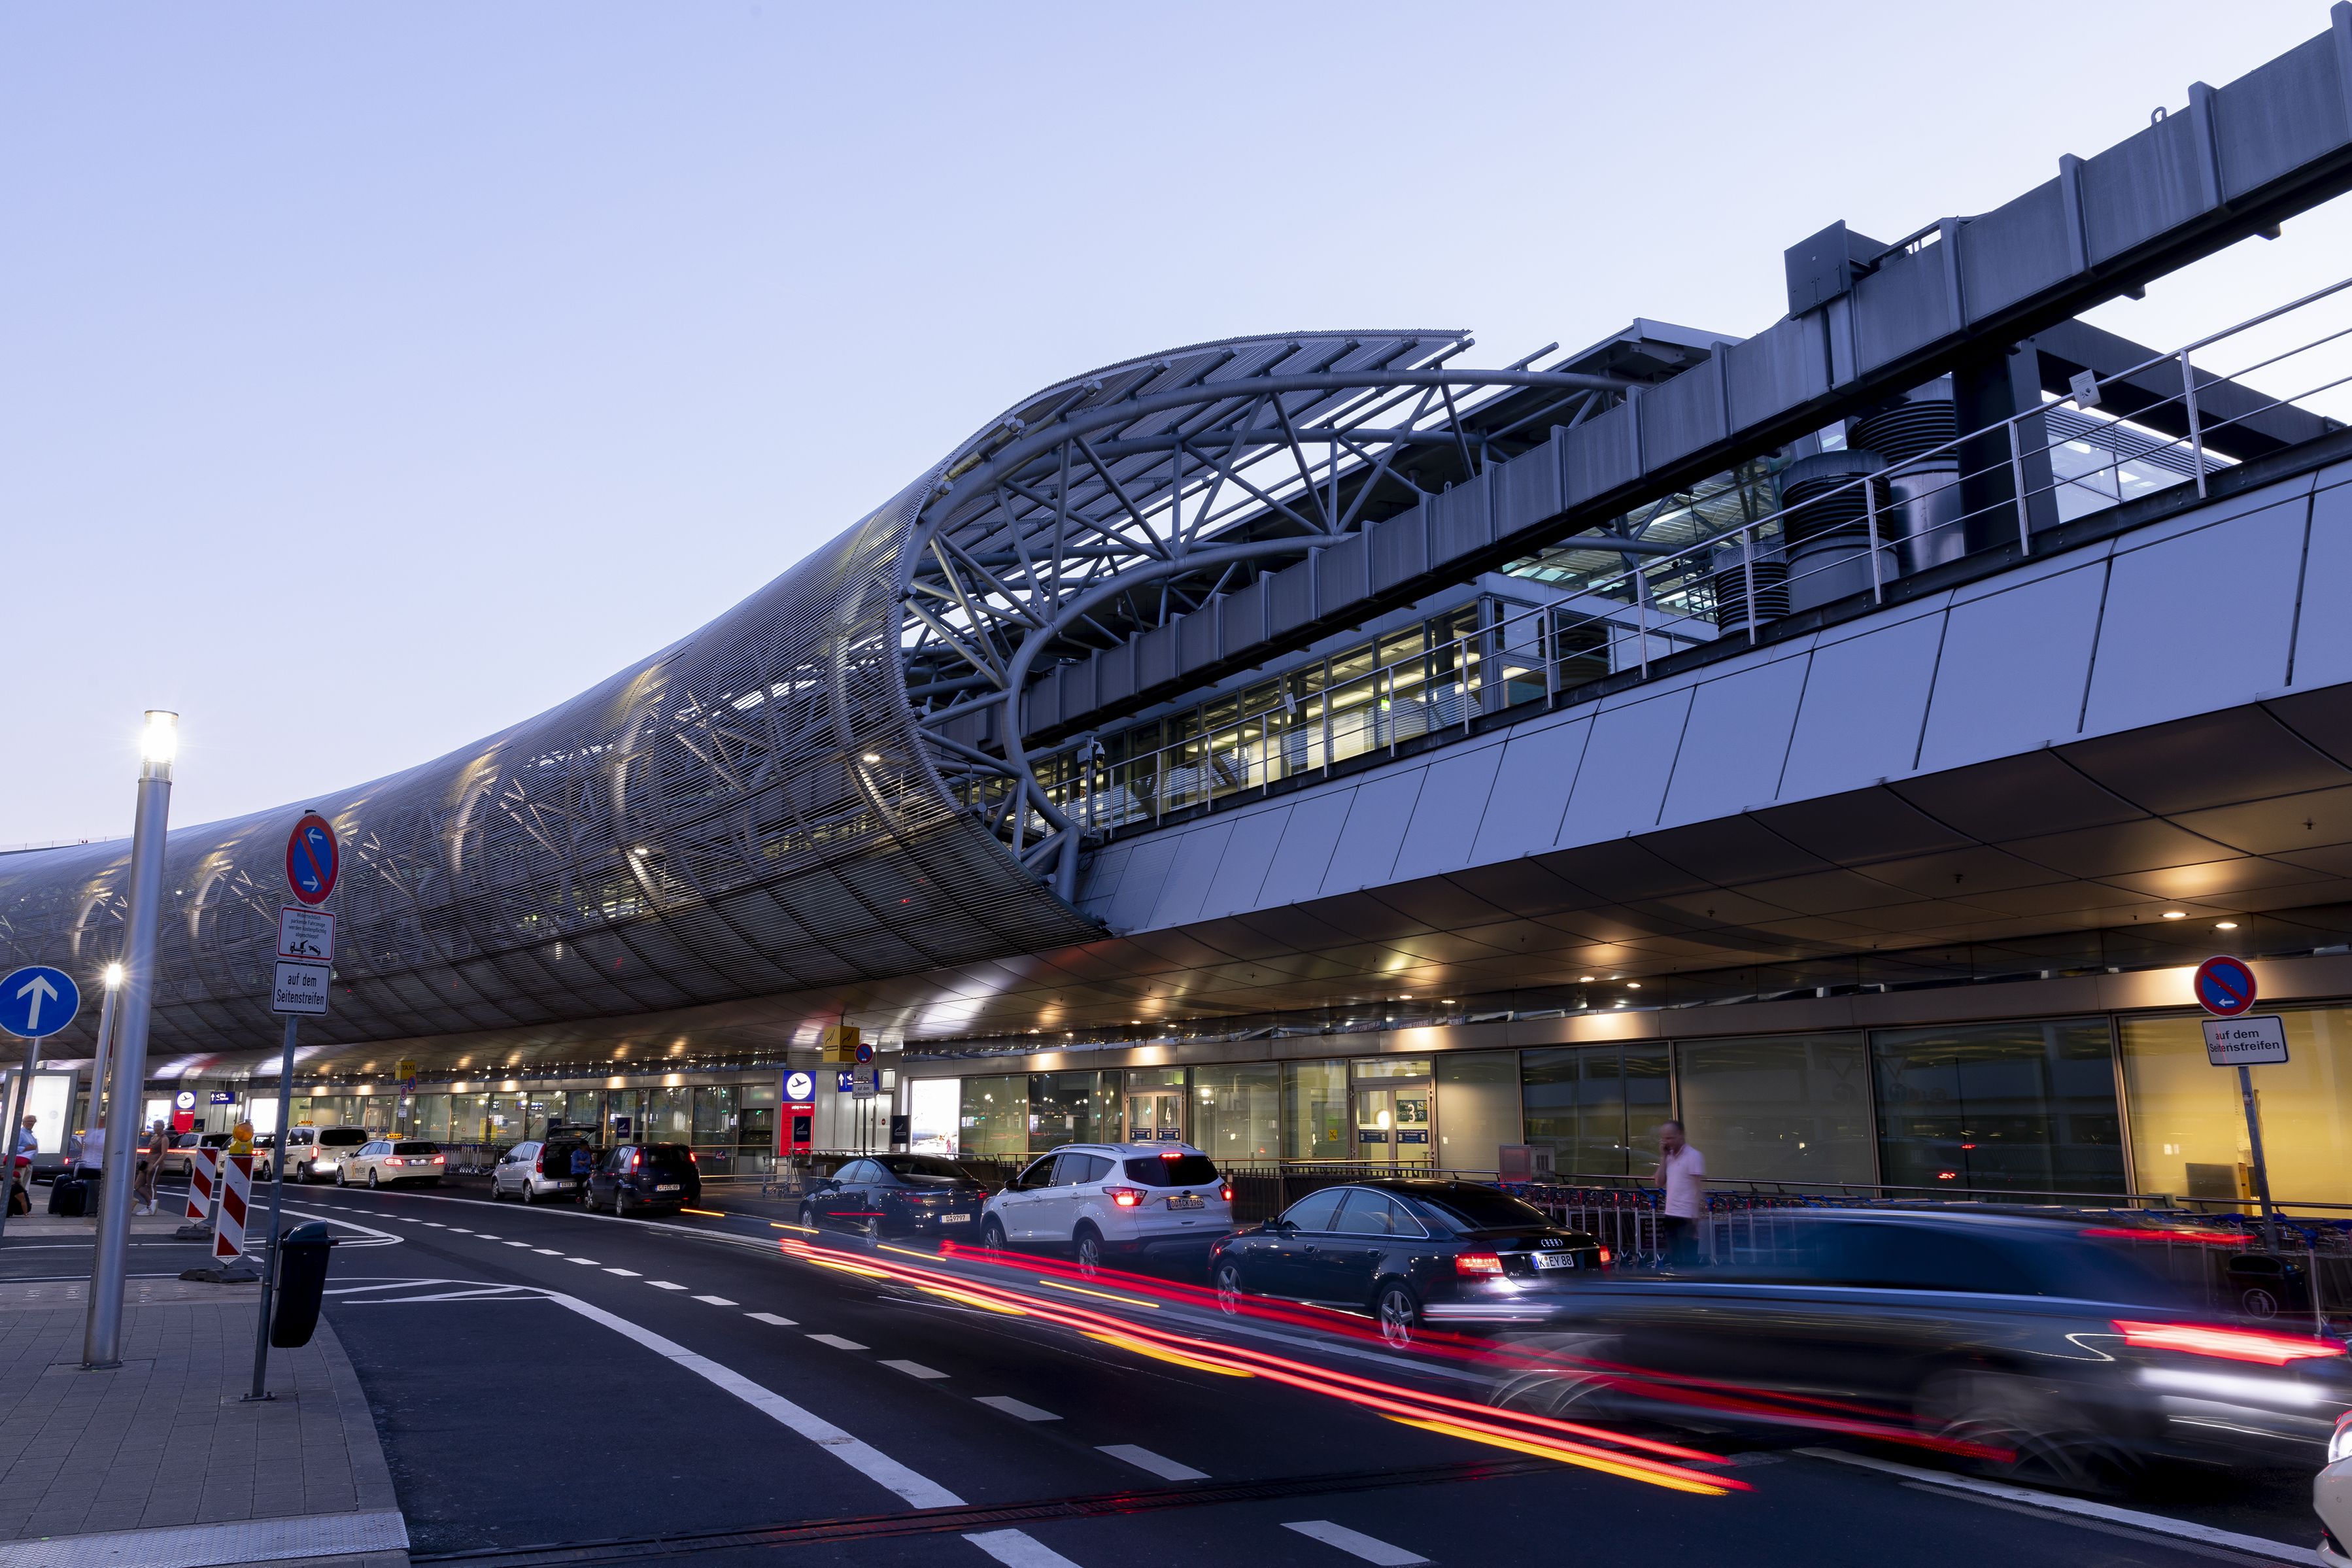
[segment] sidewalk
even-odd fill
[[[406,1534],[365,1399],[345,1353],[324,1321],[308,1347],[270,1352],[271,1403],[240,1404],[249,1385],[258,1289],[150,1279],[131,1280],[124,1310],[121,1367],[99,1373],[80,1370],[87,1282],[0,1283],[0,1568],[224,1568],[298,1563],[330,1568],[407,1568]],[[7,1226],[11,1237],[45,1223],[19,1219]]]

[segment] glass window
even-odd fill
[[[446,1094],[426,1094],[416,1097],[415,1124],[417,1132],[422,1136],[438,1141],[449,1141],[454,1137],[450,1126],[450,1096]]]
[[[1028,1152],[1028,1074],[961,1079],[959,1152],[968,1156],[1016,1161]]]
[[[1103,1178],[1110,1171],[1111,1162],[1108,1157],[1080,1152],[1070,1152],[1060,1155],[1055,1171],[1054,1184],[1059,1186],[1089,1184]]]
[[[1382,1057],[1358,1059],[1351,1063],[1353,1075],[1357,1079],[1402,1078],[1406,1079],[1427,1079],[1431,1077],[1431,1058],[1426,1057]]]
[[[1334,1228],[1340,1234],[1386,1236],[1392,1234],[1389,1200],[1384,1194],[1363,1189],[1355,1189],[1349,1192]]]
[[[735,1143],[738,1115],[738,1091],[734,1086],[705,1086],[693,1089],[693,1143],[699,1147],[730,1147]]]
[[[1217,1180],[1218,1173],[1215,1163],[1206,1156],[1195,1154],[1162,1154],[1127,1160],[1122,1167],[1127,1177],[1147,1186],[1188,1186],[1210,1184]]]
[[[1884,1179],[1889,1185],[2070,1193],[2119,1194],[2125,1187],[2121,1133],[2107,1023],[2096,1018],[1874,1032]]]
[[[1285,1155],[1293,1159],[1347,1159],[1350,1154],[1347,1064],[1342,1061],[1309,1061],[1283,1065]]]
[[[692,1133],[692,1097],[695,1090],[686,1087],[669,1087],[647,1090],[646,1124],[639,1129],[637,1136],[643,1139],[685,1143],[690,1141]]]
[[[1276,1158],[1280,1143],[1280,1103],[1281,1068],[1275,1063],[1194,1068],[1192,1087],[1194,1144],[1224,1163]]]
[[[1486,1175],[1499,1171],[1499,1147],[1523,1142],[1519,1068],[1516,1051],[1447,1053],[1435,1058],[1434,1067],[1438,1150],[1436,1163],[1441,1168]]]
[[[495,1142],[486,1124],[484,1104],[486,1097],[479,1094],[454,1094],[450,1097],[451,1139],[462,1142]],[[322,1120],[319,1124],[323,1126],[334,1124]]]
[[[1690,1143],[1705,1154],[1710,1174],[1725,1177],[1827,1184],[1869,1184],[1874,1179],[1864,1037],[1858,1034],[1711,1040],[1677,1046],[1683,1119]]]
[[[1522,1053],[1522,1089],[1528,1142],[1550,1148],[1559,1174],[1646,1175],[1654,1173],[1658,1161],[1653,1129],[1671,1114],[1671,1080],[1664,1045],[1632,1044],[1622,1046],[1543,1048]]]
[[[1304,1231],[1328,1231],[1341,1199],[1351,1188],[1328,1188],[1310,1194],[1290,1207],[1282,1216],[1284,1221]]]
[[[1034,1162],[1021,1173],[1013,1184],[1022,1190],[1032,1190],[1050,1185],[1057,1157],[1050,1156]]]
[[[2138,1190],[2210,1199],[2233,1199],[2251,1191],[2251,1146],[2235,1071],[2209,1065],[2197,1016],[2120,1018],[2118,1027],[2131,1126],[2134,1182]],[[2352,1007],[2275,1009],[2284,1020],[2289,1062],[2250,1068],[2262,1123],[2270,1184],[2274,1198],[2335,1203],[2352,1201]]]
[[[1104,1073],[1090,1071],[1029,1074],[1028,1082],[1029,1150],[1038,1152],[1069,1143],[1097,1142],[1115,1135],[1115,1093],[1106,1088]]]
[[[1465,1184],[1439,1195],[1422,1191],[1415,1194],[1417,1200],[1465,1229],[1511,1228],[1550,1226],[1542,1213],[1526,1203],[1499,1191]]]

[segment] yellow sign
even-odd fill
[[[844,1025],[827,1026],[823,1031],[821,1038],[824,1060],[837,1062],[853,1062],[856,1058],[856,1050],[861,1040],[861,1032],[858,1026]]]
[[[403,1059],[396,1064],[395,1077],[401,1080],[414,1079],[417,1075],[417,1064],[412,1059]]]

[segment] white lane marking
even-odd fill
[[[604,1271],[613,1275],[628,1278],[641,1278],[640,1272],[616,1267],[605,1267]]]
[[[1010,1396],[992,1395],[978,1397],[975,1401],[1025,1421],[1035,1422],[1055,1421],[1061,1419],[1059,1415]]]
[[[1328,1521],[1286,1522],[1282,1527],[1329,1545],[1383,1568],[1404,1568],[1428,1563],[1429,1559]]]
[[[2320,1564],[2325,1561],[2312,1549],[2178,1520],[1996,1482],[1978,1480],[1903,1464],[1821,1447],[1804,1447],[1794,1450],[1805,1456],[1885,1472],[1940,1489],[1973,1493],[2007,1502],[2078,1516],[2296,1563]]]
[[[664,1280],[649,1280],[646,1282],[653,1288],[675,1291],[687,1290],[688,1287],[679,1284]]]
[[[1207,1474],[1135,1445],[1122,1444],[1097,1446],[1099,1451],[1169,1480],[1185,1480],[1208,1479]]]
[[[694,1300],[708,1304],[723,1307],[732,1307],[739,1304],[733,1300],[715,1295],[695,1295]]]
[[[424,1224],[434,1228],[449,1228],[440,1222],[425,1221]]]
[[[507,1241],[502,1244],[514,1247],[530,1248],[530,1245],[528,1241]]]
[[[288,1217],[297,1219],[310,1218],[359,1233],[367,1239],[356,1242],[345,1241],[341,1245],[365,1247],[391,1245],[404,1245],[404,1238],[397,1234],[374,1228],[351,1220],[329,1217],[308,1207],[299,1208],[288,1204],[284,1211]]]
[[[861,1351],[869,1348],[865,1345],[840,1336],[827,1333],[817,1333],[807,1336],[814,1341],[839,1349],[853,1351]]]
[[[475,1233],[478,1239],[482,1239],[488,1241],[495,1241],[502,1239],[497,1235],[492,1233]]]
[[[567,1257],[565,1260],[577,1264],[592,1266],[599,1266],[596,1260],[580,1257]]]
[[[539,1247],[531,1249],[538,1255],[546,1256],[562,1256],[559,1249]]]
[[[963,1538],[1008,1568],[1078,1568],[1077,1564],[1018,1530],[1008,1530],[966,1534]]]
[[[747,1318],[774,1326],[784,1327],[795,1326],[795,1321],[769,1312],[754,1311],[744,1314]]]
[[[467,1227],[457,1226],[444,1226],[456,1234],[473,1234]]]
[[[964,1502],[959,1496],[822,1418],[732,1371],[634,1323],[578,1299],[551,1291],[548,1299],[623,1334],[740,1398],[871,1479],[915,1508],[955,1507]]]
[[[919,1379],[932,1380],[945,1379],[949,1374],[908,1360],[886,1360],[878,1363]]]

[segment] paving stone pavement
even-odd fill
[[[96,1373],[80,1369],[87,1285],[79,1281],[0,1284],[0,1564],[37,1541],[108,1532],[292,1517],[373,1513],[398,1508],[367,1404],[347,1356],[323,1320],[310,1345],[269,1355],[270,1402],[247,1404],[258,1289],[162,1279],[128,1282],[120,1368]],[[406,1568],[405,1551],[334,1560],[379,1568]]]

